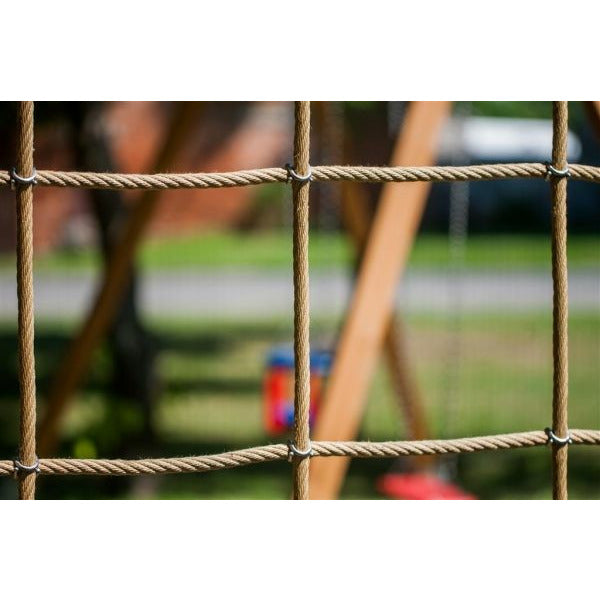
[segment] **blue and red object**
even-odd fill
[[[271,435],[279,435],[287,432],[293,428],[294,418],[294,356],[293,349],[288,347],[279,347],[272,350],[268,357],[267,366],[264,382],[264,423],[266,431]],[[330,352],[321,350],[312,350],[310,356],[310,383],[311,391],[309,419],[311,428],[317,416],[324,389],[325,383],[331,367],[332,357]]]

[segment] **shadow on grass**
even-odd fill
[[[201,391],[206,394],[225,394],[248,395],[261,389],[261,382],[255,378],[239,378],[226,380],[207,376],[186,378],[184,382],[183,380],[164,382],[164,391],[170,394],[178,395]]]
[[[284,461],[200,474],[167,475],[148,478],[114,477],[46,476],[39,479],[38,497],[44,499],[99,499],[142,497],[163,498],[288,498],[291,486],[291,467]],[[529,449],[479,453],[458,456],[456,482],[480,498],[549,498],[551,494],[550,452],[548,448]],[[281,324],[259,323],[183,327],[165,331],[166,327],[158,327],[158,338],[161,349],[178,357],[194,357],[198,364],[231,360],[231,354],[250,341],[274,343],[282,338]],[[247,444],[240,438],[234,445],[230,438],[208,443],[200,441],[179,442],[160,439],[150,448],[135,444],[128,429],[108,411],[105,419],[85,433],[90,439],[99,440],[104,432],[112,433],[96,446],[101,457],[111,458],[167,457],[218,453],[256,444],[256,436]],[[18,390],[16,360],[16,333],[13,325],[0,327],[0,458],[10,458],[15,455],[18,432]],[[241,372],[236,379],[208,374],[202,376],[185,367],[182,379],[167,378],[164,389],[166,397],[195,391],[228,395],[239,400],[257,389],[257,380]],[[600,453],[598,448],[576,447],[569,450],[569,489],[572,498],[600,498]],[[36,341],[36,359],[38,367],[38,387],[42,397],[70,338],[67,328],[38,326]],[[372,499],[380,498],[376,491],[376,479],[394,466],[394,460],[355,460],[351,464],[342,497]],[[85,383],[83,394],[100,392],[107,405],[118,403],[105,395],[110,374],[110,364],[101,350]],[[0,478],[0,498],[16,498],[15,482],[7,478]],[[74,440],[65,438],[58,455],[68,456],[72,454]]]
[[[172,353],[179,360],[190,354],[198,364],[205,364],[209,361],[227,361],[231,353],[248,342],[248,337],[260,340],[271,340],[281,329],[271,324],[263,326],[239,327],[218,330],[216,324],[206,331],[199,327],[192,327],[185,331],[158,335],[160,351]],[[0,324],[0,451],[3,457],[13,456],[16,450],[18,431],[18,406],[19,388],[18,381],[16,324]],[[219,377],[208,374],[204,376],[198,375],[186,367],[183,378],[165,377],[163,384],[164,397],[200,391],[207,394],[220,394],[243,398],[250,392],[260,389],[260,382],[251,377]],[[37,326],[35,343],[36,363],[36,379],[41,415],[43,408],[43,399],[51,383],[54,371],[58,366],[71,340],[70,327],[58,325]],[[83,398],[91,394],[104,397],[108,405],[117,403],[128,404],[141,416],[141,409],[125,399],[118,400],[109,396],[109,390],[111,365],[105,347],[96,352],[91,369],[83,382],[82,393]],[[118,421],[104,424],[105,428],[118,429]],[[126,439],[130,432],[126,430],[121,433]]]

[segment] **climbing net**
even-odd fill
[[[600,167],[567,163],[568,102],[553,102],[552,160],[548,163],[497,164],[461,167],[401,167],[309,166],[310,125],[310,102],[295,102],[293,166],[220,173],[156,174],[130,174],[36,171],[33,160],[34,102],[20,102],[18,119],[19,133],[15,167],[10,171],[0,171],[0,186],[12,186],[16,194],[17,220],[17,273],[20,406],[20,443],[18,460],[0,460],[0,476],[13,476],[18,480],[20,499],[34,499],[36,479],[42,475],[129,475],[202,472],[286,459],[292,463],[293,499],[309,499],[309,464],[312,457],[389,457],[472,452],[549,445],[552,450],[553,498],[567,499],[567,467],[568,447],[572,444],[600,445],[600,430],[569,429],[567,421],[568,391],[567,179],[600,182]],[[293,190],[293,264],[294,298],[295,410],[293,439],[287,444],[274,444],[213,455],[133,460],[38,458],[36,451],[36,405],[33,286],[33,185],[114,190],[133,189],[155,190],[247,186],[274,182],[289,182]],[[384,443],[353,441],[311,441],[309,433],[310,373],[309,348],[309,289],[308,236],[309,190],[311,181],[349,181],[378,183],[492,180],[511,178],[545,178],[551,187],[552,203],[553,353],[553,414],[551,426],[535,431],[446,440],[393,441]]]

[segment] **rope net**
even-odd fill
[[[256,169],[223,173],[133,174],[70,172],[35,170],[33,158],[33,102],[21,102],[19,109],[19,139],[14,171],[0,171],[0,186],[13,186],[16,193],[17,219],[17,276],[20,409],[20,447],[18,460],[0,460],[0,476],[14,476],[18,481],[20,499],[34,499],[36,476],[40,475],[137,475],[205,472],[286,459],[293,463],[293,499],[309,499],[309,463],[311,457],[386,458],[404,456],[451,454],[552,445],[553,499],[567,499],[567,458],[569,445],[600,445],[600,430],[568,429],[567,418],[568,393],[567,194],[567,178],[600,183],[600,167],[567,163],[568,102],[553,102],[552,162],[426,167],[309,166],[310,131],[310,102],[302,101],[295,104],[293,167]],[[293,231],[295,406],[294,439],[288,445],[276,444],[205,456],[127,460],[40,458],[36,456],[36,409],[33,286],[33,185],[114,190],[134,189],[151,190],[220,188],[291,182],[293,191]],[[544,178],[550,181],[552,196],[553,356],[553,426],[544,430],[446,440],[371,442],[359,441],[311,442],[309,435],[310,378],[309,359],[308,215],[310,182],[367,182],[372,183],[477,181],[516,178]]]

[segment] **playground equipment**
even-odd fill
[[[454,182],[450,184],[448,241],[450,253],[449,274],[448,282],[450,286],[449,340],[447,346],[445,384],[441,401],[442,422],[438,431],[439,437],[447,437],[449,428],[457,416],[457,406],[460,389],[462,300],[461,275],[463,270],[468,229],[469,182]],[[456,471],[455,464],[457,455],[446,457],[437,457],[438,461],[434,464],[417,465],[420,469],[414,472],[405,472],[394,465],[389,473],[380,478],[377,483],[378,490],[385,495],[400,499],[476,499],[473,495],[465,492],[452,482]],[[464,119],[469,114],[469,105],[462,104],[456,114],[452,132],[453,139],[459,138],[451,157],[453,165],[468,164],[466,155],[462,150],[462,143]],[[421,401],[420,396],[412,399],[412,403]]]
[[[404,340],[399,338],[397,329],[390,325],[393,313],[393,302],[396,284],[404,269],[421,219],[430,184],[423,182],[413,185],[384,185],[378,208],[368,236],[357,230],[365,222],[364,215],[352,214],[356,240],[367,238],[359,247],[363,257],[351,305],[341,336],[320,419],[315,430],[315,439],[354,439],[364,412],[368,387],[374,372],[380,347],[385,338],[389,362],[399,390],[406,390],[410,369],[397,369],[408,363]],[[447,102],[415,103],[409,107],[404,120],[404,125],[393,150],[390,164],[430,164],[434,162],[436,149],[442,128],[450,112],[451,104]],[[348,462],[345,458],[328,461],[313,461],[311,468],[311,495],[315,498],[333,498],[339,494]],[[412,416],[412,432],[414,439],[428,438],[426,420],[418,392],[411,395],[402,394],[407,413]],[[351,208],[358,212],[364,204],[358,199],[350,203]],[[414,381],[410,389],[417,390]]]
[[[400,315],[396,312],[391,314],[391,319],[385,339],[386,363],[406,426],[409,439],[421,439],[429,437],[429,430],[421,392],[412,367]],[[406,473],[395,469],[383,478],[376,487],[383,493],[397,498],[416,499],[433,499],[470,497],[440,475],[440,464],[431,457],[417,457],[412,465],[414,472]],[[342,210],[343,223],[355,248],[357,262],[359,267],[363,259],[372,224],[371,216],[366,208],[367,198],[364,192],[364,186],[342,184],[343,197]],[[317,103],[317,122],[321,123],[321,129],[325,132],[332,128],[340,138],[344,128],[339,126],[329,127],[324,126],[333,111],[325,111],[322,103]],[[355,143],[346,132],[343,141],[335,140],[344,148],[343,162],[347,164],[353,162],[353,150]],[[390,128],[401,132],[401,113],[395,105],[395,110],[388,120]],[[452,186],[465,186],[467,183],[456,183]],[[330,147],[334,145],[330,140],[326,145]]]
[[[404,340],[388,326],[393,319],[393,299],[396,283],[403,273],[414,238],[418,229],[428,191],[428,181],[413,186],[386,184],[367,242],[349,313],[346,318],[330,381],[324,401],[320,419],[315,430],[315,439],[354,439],[364,412],[368,387],[374,372],[379,349],[384,348],[402,400],[411,439],[422,439],[429,436],[419,390],[410,369]],[[442,128],[449,115],[451,103],[413,103],[407,112],[403,129],[395,147],[390,164],[429,164],[434,161]],[[338,497],[349,462],[347,458],[326,461],[314,460],[311,464],[311,497],[326,499]],[[360,224],[365,222],[364,202],[349,200],[354,191],[345,198],[345,206],[359,213],[349,217],[357,239],[365,233],[360,231]],[[422,471],[432,470],[432,462],[418,465]],[[384,488],[390,491],[392,478],[387,478]],[[428,482],[424,482],[424,489],[432,489]],[[466,181],[458,178],[450,181]],[[411,479],[411,491],[415,487]]]
[[[0,475],[16,475],[21,499],[34,499],[36,476],[53,474],[124,475],[200,472],[288,458],[293,464],[293,498],[333,497],[339,489],[348,458],[415,456],[550,445],[552,449],[553,498],[567,499],[567,459],[569,444],[600,444],[600,431],[567,428],[568,363],[566,225],[567,177],[600,183],[600,167],[566,163],[568,119],[566,102],[553,103],[553,144],[551,162],[485,165],[473,167],[399,167],[309,166],[310,102],[296,102],[293,166],[223,173],[135,175],[120,174],[36,171],[33,161],[33,102],[21,102],[19,116],[20,137],[15,169],[0,172],[0,185],[13,185],[17,194],[17,265],[19,320],[19,374],[21,393],[21,427],[19,459],[0,461]],[[288,444],[277,444],[208,456],[131,460],[38,458],[35,440],[36,418],[32,252],[33,184],[108,189],[161,189],[223,187],[274,182],[291,182],[293,190],[294,354],[294,437]],[[547,178],[552,192],[553,333],[554,367],[553,415],[551,427],[534,431],[448,440],[425,440],[375,443],[351,441],[364,409],[365,390],[374,367],[376,353],[389,330],[394,280],[403,269],[421,215],[428,186],[432,181],[483,180],[523,177]],[[312,441],[309,428],[310,378],[308,284],[308,205],[310,181],[386,182],[383,195],[368,241],[352,306],[339,346],[330,383]],[[441,126],[449,111],[449,102],[412,103],[393,156],[393,164],[431,164]],[[115,261],[124,260],[117,272],[126,271],[150,208],[144,204],[123,234],[124,258],[115,250]],[[101,337],[103,321],[95,321],[87,340]],[[313,462],[312,477],[309,488],[309,464]]]
[[[294,358],[293,347],[279,347],[271,350],[267,363],[267,368],[264,381],[264,420],[265,430],[271,435],[280,435],[291,430],[294,424]],[[310,357],[310,397],[309,424],[312,428],[317,417],[323,393],[331,363],[331,353],[321,350],[311,350]]]

